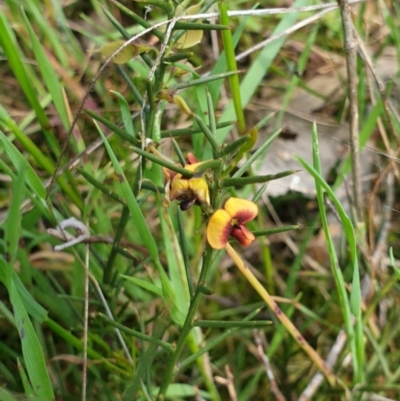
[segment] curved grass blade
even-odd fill
[[[23,11],[23,16],[28,30],[34,54],[43,79],[50,94],[57,112],[57,114],[61,121],[65,130],[69,131],[70,124],[67,109],[65,103],[61,85],[53,67],[50,63],[39,40],[36,35],[25,13]]]
[[[321,172],[316,124],[314,122],[313,133],[313,146],[314,168],[300,157],[295,157],[312,176],[315,180],[317,193],[317,197],[321,213],[321,218],[329,249],[332,269],[339,292],[339,296],[343,312],[347,333],[350,340],[350,344],[352,352],[356,383],[361,383],[363,379],[363,368],[365,359],[364,340],[362,325],[361,298],[360,278],[358,262],[357,247],[353,226],[350,219],[333,191],[323,178]],[[349,247],[353,269],[352,289],[349,303],[343,277],[339,265],[334,246],[329,234],[327,218],[324,206],[323,191],[326,191],[336,208],[343,226],[345,232]],[[355,332],[353,328],[353,320],[355,320]]]
[[[6,285],[13,308],[15,323],[17,327],[21,342],[23,356],[30,383],[37,397],[43,401],[54,401],[54,394],[46,366],[41,346],[30,319],[22,301],[13,276],[14,271],[13,267],[17,252],[19,239],[21,215],[20,208],[22,202],[25,194],[25,176],[26,166],[23,165],[13,183],[13,197],[6,223],[6,253],[9,257],[7,262],[2,258],[0,258],[0,268],[4,274],[4,284]]]
[[[49,121],[38,99],[37,93],[32,84],[32,79],[30,78],[23,62],[22,52],[19,46],[5,14],[0,10],[0,44],[3,49],[9,64],[28,100],[33,109],[34,109],[39,122],[44,129],[50,126]]]

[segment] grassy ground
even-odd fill
[[[145,2],[8,0],[0,2],[0,200],[0,247],[0,400],[214,400],[399,400],[399,294],[397,194],[400,121],[397,102],[400,52],[399,7],[385,0],[354,5],[352,19],[345,4],[340,11],[335,3],[262,1],[193,2],[159,1]],[[277,199],[266,183],[295,176],[314,179],[300,182],[306,198],[292,191]],[[282,162],[287,152],[299,154],[296,167]],[[345,132],[345,137],[324,133],[328,126]],[[332,139],[343,148],[336,157],[336,145],[325,145]],[[306,142],[310,149],[307,155],[299,151]],[[335,161],[328,167],[327,152]],[[219,17],[197,14],[217,12]],[[336,90],[327,91],[334,80]]]

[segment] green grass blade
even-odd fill
[[[0,401],[19,401],[13,395],[4,389],[0,387]]]
[[[227,59],[225,56],[225,51],[222,51],[221,55],[219,56],[218,60],[215,65],[211,72],[211,75],[217,75],[223,73],[227,68]],[[223,84],[223,82],[217,82],[215,81],[208,84],[207,87],[211,95],[213,102],[213,104],[217,104],[218,99],[220,95],[220,91]],[[245,28],[246,24],[247,18],[243,18],[232,37],[232,44],[235,49]]]
[[[47,311],[36,301],[25,287],[22,282],[19,276],[14,272],[12,278],[20,296],[22,302],[28,314],[40,323],[43,323],[47,316]]]
[[[242,71],[238,70],[235,70],[227,72],[218,74],[211,74],[201,78],[197,79],[190,80],[186,82],[179,83],[170,87],[169,89],[174,90],[172,89],[178,90],[185,89],[194,86],[199,85],[203,85],[207,83],[226,78],[230,78],[234,76],[236,76]]]
[[[179,316],[183,317],[186,316],[188,310],[190,298],[184,262],[178,239],[173,226],[171,218],[167,210],[158,205],[158,209],[163,237],[163,242],[169,270],[169,275],[175,295],[176,302],[181,312]],[[184,320],[177,322],[181,326],[184,322]]]
[[[238,123],[238,129],[240,134],[243,135],[246,133],[246,125],[244,113],[242,105],[239,81],[238,75],[235,74],[229,77],[229,82],[232,99]],[[221,32],[227,67],[229,72],[233,72],[237,70],[237,66],[234,49],[234,43],[232,39],[232,34],[230,30]],[[230,22],[228,15],[228,9],[225,0],[223,0],[218,2],[221,24],[229,26]]]
[[[13,307],[15,321],[20,337],[25,364],[31,385],[39,399],[45,401],[54,401],[54,396],[50,380],[47,371],[42,349],[27,312],[22,301],[13,276],[14,271],[13,267],[16,256],[19,241],[20,225],[21,218],[20,207],[24,197],[25,191],[25,177],[24,175],[26,167],[23,165],[13,183],[13,197],[9,211],[5,227],[6,243],[6,252],[8,255],[8,263],[0,258],[0,268],[5,274],[5,284],[8,290],[11,303]]]
[[[122,120],[126,131],[130,135],[135,138],[136,136],[134,129],[132,118],[132,114],[128,103],[124,96],[118,92],[114,91],[110,91],[117,97],[120,108]]]
[[[121,275],[121,277],[129,281],[130,281],[136,285],[160,297],[162,297],[162,289],[160,288],[156,285],[145,280],[139,278],[123,275]]]
[[[33,51],[40,71],[43,79],[50,94],[57,112],[57,114],[61,121],[65,130],[69,131],[70,124],[67,109],[65,104],[61,85],[53,66],[50,63],[39,40],[36,35],[25,13],[23,13],[24,20],[28,29]]]
[[[31,166],[26,163],[26,159],[12,143],[8,139],[0,130],[0,143],[4,150],[7,155],[18,172],[24,165],[26,168],[25,178],[28,185],[34,192],[38,197],[44,200],[46,196],[46,191],[40,179],[35,172]]]
[[[34,330],[33,326],[21,300],[15,285],[13,281],[9,288],[9,292],[10,300],[13,306],[15,320],[21,340],[23,356],[29,379],[37,397],[42,401],[54,401],[54,395],[47,369],[41,345]]]
[[[46,129],[50,126],[49,121],[38,99],[37,92],[33,87],[32,82],[22,61],[23,59],[23,54],[17,42],[6,16],[0,9],[0,45],[3,49],[9,64],[28,100],[35,112],[38,120],[42,127]]]
[[[29,400],[34,399],[35,399],[34,394],[34,392],[28,378],[24,368],[19,359],[17,361],[18,368],[23,386],[25,395],[26,395]]]
[[[7,129],[9,129],[21,143],[22,145],[42,168],[46,170],[48,173],[52,173],[54,168],[53,164],[41,151],[34,143],[18,126],[3,107],[0,104],[0,124]]]
[[[318,139],[316,126],[314,123],[313,136],[313,152],[315,169],[298,156],[297,159],[302,165],[315,179],[319,206],[321,211],[321,218],[323,223],[325,235],[327,239],[331,261],[332,269],[337,284],[342,305],[342,309],[351,346],[355,376],[355,383],[360,383],[363,379],[363,366],[365,360],[364,339],[362,331],[361,296],[360,282],[358,262],[357,248],[354,231],[351,221],[340,202],[330,187],[325,181],[321,175],[321,169],[318,151]],[[346,235],[349,247],[353,269],[352,289],[350,303],[349,305],[344,281],[342,276],[334,247],[328,231],[328,224],[324,207],[323,190],[326,192],[334,204],[336,208]],[[355,320],[355,331],[353,331],[353,317]]]
[[[16,259],[20,233],[20,224],[22,216],[20,211],[20,207],[23,201],[25,193],[25,175],[27,162],[25,160],[25,163],[21,164],[19,172],[16,178],[13,182],[12,193],[12,200],[8,212],[7,219],[5,225],[5,235],[6,253],[9,266],[13,266]],[[13,268],[6,269],[6,286],[11,285]]]
[[[50,10],[50,5],[40,4],[39,8],[37,2],[31,0],[27,0],[24,5],[32,23],[39,28],[40,33],[47,39],[48,43],[50,43],[55,55],[64,67],[68,66],[69,58],[78,56],[76,51],[79,47],[76,40],[71,33],[64,15],[60,11],[58,8],[57,2],[53,2],[52,6],[57,10]],[[62,39],[53,21],[53,17],[57,22],[57,26],[63,26]],[[56,14],[58,15],[48,15],[45,11]],[[47,10],[43,10],[43,6],[47,8]]]

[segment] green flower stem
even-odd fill
[[[147,116],[146,113],[146,108],[144,111],[145,117],[146,115],[145,122],[145,136],[146,138],[155,139],[153,138],[153,134],[155,119],[156,111],[156,107],[154,95],[154,88],[152,83],[148,80],[146,80],[146,84],[147,100],[149,106]]]
[[[144,189],[150,190],[150,191],[164,194],[165,192],[165,191],[164,187],[158,186],[151,181],[147,180],[148,179],[143,179],[141,183],[141,188]]]
[[[172,4],[168,1],[162,0],[135,0],[138,2],[146,4],[150,4],[160,8],[164,10],[168,15],[169,16],[174,12],[174,8]]]
[[[215,347],[220,343],[225,340],[238,330],[241,328],[237,327],[232,327],[234,328],[229,328],[225,330],[219,335],[213,338],[211,338],[205,343],[203,347],[201,347],[197,353],[191,355],[182,361],[179,365],[179,371],[181,371],[191,364],[199,357],[205,353],[209,351]],[[253,310],[248,316],[244,317],[243,322],[251,320],[254,317],[260,312],[262,308]]]
[[[273,323],[270,321],[227,321],[205,320],[196,320],[193,325],[198,327],[215,328],[233,328],[237,327],[244,328],[262,328],[270,325]]]
[[[218,80],[228,78],[241,72],[243,71],[240,70],[236,71],[231,71],[219,74],[215,74],[204,77],[197,79],[179,83],[170,87],[170,90],[179,90],[188,88],[193,86],[200,85],[204,85],[205,83],[212,82]]]
[[[219,155],[220,148],[213,134],[209,128],[204,122],[201,118],[201,117],[196,114],[193,114],[193,116],[204,134],[204,135],[209,142],[214,151],[216,155]]]
[[[119,72],[125,80],[132,94],[139,106],[143,106],[143,98],[141,94],[130,77],[121,65],[116,65],[116,67]]]
[[[241,100],[239,79],[237,73],[229,78],[229,82],[233,101],[238,123],[238,129],[240,134],[243,135],[246,133],[246,124]],[[237,71],[237,66],[236,62],[231,30],[226,31],[221,31],[223,45],[226,59],[227,63],[228,71]],[[220,15],[220,21],[222,25],[230,26],[230,21],[228,15],[226,1],[220,0],[218,4]]]
[[[127,333],[127,334],[139,339],[156,345],[161,347],[170,352],[174,351],[174,347],[170,344],[153,337],[140,332],[129,328],[121,324],[101,313],[97,315],[106,322],[112,326],[117,328],[121,331]]]
[[[187,315],[174,351],[168,362],[162,381],[157,399],[160,400],[165,400],[165,395],[169,385],[173,378],[178,360],[183,348],[186,343],[189,334],[193,327],[193,322],[202,297],[202,294],[200,290],[200,285],[205,283],[208,273],[210,269],[214,253],[214,250],[207,244],[205,249],[202,267],[197,287],[194,295],[191,301],[188,313]]]
[[[148,28],[152,26],[152,23],[142,18],[138,15],[122,4],[118,1],[114,0],[111,0],[112,3],[123,12],[130,17],[137,23],[143,27]],[[163,32],[162,32],[158,29],[153,29],[152,34],[153,34],[159,38],[161,42],[163,41],[165,36]]]
[[[182,129],[166,130],[162,130],[161,133],[161,138],[177,137],[202,133],[202,130],[198,128],[184,128]],[[216,128],[218,130],[232,125],[235,124],[235,121],[229,121],[227,122],[217,123]]]
[[[174,27],[173,30],[183,29],[184,30],[201,30],[205,31],[216,30],[221,30],[221,31],[230,29],[229,26],[219,24],[199,23],[181,22],[177,22]]]
[[[193,52],[182,52],[184,53],[180,53],[174,54],[164,58],[164,62],[167,63],[172,63],[188,59],[194,56],[196,54]]]
[[[180,148],[178,143],[177,142],[174,138],[171,138],[174,149],[177,156],[181,165],[183,166],[187,163],[183,154]]]
[[[77,170],[85,179],[87,181],[102,192],[103,193],[119,203],[124,204],[126,203],[124,199],[119,196],[118,194],[113,191],[109,189],[109,187],[103,184],[96,179],[82,168],[78,167]]]
[[[185,177],[189,177],[187,178],[193,177],[194,173],[188,170],[178,166],[175,164],[164,159],[162,159],[156,156],[151,153],[144,151],[136,146],[132,146],[133,151],[139,155],[152,161],[171,170],[181,174]]]
[[[241,186],[258,183],[262,183],[278,179],[295,173],[299,170],[291,170],[287,171],[272,175],[268,175],[258,176],[233,178],[225,179],[221,184],[223,188],[234,186]]]
[[[122,238],[128,221],[129,221],[130,211],[128,206],[125,203],[122,208],[121,217],[119,220],[113,241],[112,247],[110,252],[105,266],[103,272],[103,284],[109,284],[114,285],[113,281],[116,279],[114,269],[115,265],[115,261],[118,254],[118,250],[117,249]]]
[[[238,138],[238,139],[228,143],[222,148],[221,153],[222,156],[231,155],[240,150],[242,146],[243,146],[250,140],[250,136],[247,134]]]
[[[221,159],[218,159],[214,160],[210,160],[203,162],[202,162],[196,167],[195,172],[195,173],[199,173],[207,170],[211,170],[220,169],[222,166],[222,161]]]
[[[188,252],[187,247],[185,232],[183,221],[182,211],[178,207],[177,212],[177,216],[178,228],[179,240],[182,254],[184,262],[185,269],[187,281],[190,297],[193,297],[194,293],[195,293],[193,284],[193,280],[190,268],[190,264]]]
[[[125,140],[129,143],[135,146],[140,146],[140,145],[139,141],[126,131],[117,125],[113,123],[107,119],[95,113],[91,110],[85,108],[85,112],[95,120],[100,122],[120,137]]]
[[[257,237],[270,235],[284,232],[298,229],[302,226],[296,225],[291,225],[289,226],[279,227],[263,230],[253,231],[252,233]]]

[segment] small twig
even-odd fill
[[[60,251],[77,244],[86,241],[90,236],[90,232],[86,225],[82,222],[73,217],[63,221],[58,224],[56,229],[48,229],[47,232],[57,238],[61,240],[65,241],[64,244],[58,245],[53,248],[57,251]],[[67,228],[71,228],[75,230],[78,236],[75,236],[66,231]]]
[[[256,346],[257,354],[264,367],[267,376],[271,384],[271,390],[275,397],[277,401],[286,401],[283,395],[280,391],[276,381],[268,358],[262,347],[262,340],[258,330],[253,330],[253,336]]]
[[[395,401],[394,399],[388,398],[377,394],[371,393],[373,394],[369,394],[368,399],[368,401]]]
[[[338,0],[341,13],[345,44],[344,44],[346,56],[347,74],[348,87],[349,109],[350,114],[349,117],[349,139],[352,167],[353,191],[353,198],[355,210],[355,216],[357,224],[363,222],[363,206],[361,186],[360,176],[361,170],[360,164],[359,143],[359,119],[358,110],[357,87],[357,54],[358,42],[353,29],[351,8],[348,0]]]
[[[49,228],[47,231],[49,234],[60,240],[65,241],[65,243],[61,245],[55,246],[55,251],[60,251],[77,244],[80,243],[90,244],[94,243],[113,244],[115,238],[98,235],[92,235],[87,231],[87,227],[81,222],[73,217],[69,219],[65,220],[58,225],[56,229]],[[146,248],[140,245],[134,244],[127,240],[122,239],[120,243],[122,246],[135,249],[141,252],[146,252]],[[79,229],[77,237],[68,232],[63,230],[67,228]],[[62,231],[60,227],[60,224],[64,226]],[[84,233],[81,234],[83,229]]]
[[[289,28],[284,31],[265,40],[255,45],[249,49],[243,52],[236,56],[236,62],[246,57],[256,51],[264,47],[270,43],[283,37],[287,36],[300,29],[318,20],[323,16],[328,13],[336,9],[336,7],[329,7],[318,13],[295,24]]]
[[[82,391],[82,401],[86,401],[87,387],[87,374],[88,360],[87,356],[88,340],[88,331],[89,309],[89,254],[90,256],[89,249],[89,245],[86,245],[85,256],[85,263],[84,267],[85,271],[84,278],[84,327],[83,350],[83,368]]]
[[[178,19],[174,18],[175,19],[172,19],[165,33],[165,36],[161,46],[160,50],[154,63],[148,75],[147,79],[151,82],[152,80],[161,60],[164,55],[169,43],[170,37],[171,39],[172,32]]]
[[[226,378],[219,376],[215,376],[215,381],[220,384],[226,386],[227,389],[229,394],[230,400],[231,401],[236,401],[238,400],[236,392],[233,381],[233,376],[230,370],[229,365],[225,365],[225,368]]]
[[[339,332],[335,342],[330,351],[328,355],[326,360],[326,364],[329,368],[333,368],[338,358],[346,343],[347,337],[345,330],[341,329]],[[313,377],[307,386],[299,397],[299,401],[307,401],[311,399],[318,389],[322,383],[324,378],[323,374],[321,372],[317,372]]]

